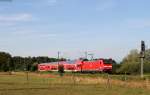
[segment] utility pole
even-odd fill
[[[86,50],[85,55],[85,59],[87,59],[87,55],[88,55]]]
[[[141,62],[141,71],[140,69],[141,73],[140,71],[141,75],[141,78],[143,78],[143,66],[145,55],[145,42],[143,41],[141,41],[141,50],[140,54]]]
[[[26,79],[28,84],[29,79],[28,70],[28,61],[29,63],[28,58],[25,57],[23,58],[25,66],[26,70],[25,68],[26,75]],[[27,60],[27,61],[26,62],[26,60]]]
[[[59,63],[60,57],[60,53],[59,50],[57,55],[58,57],[58,66],[59,68]]]
[[[7,63],[8,63],[9,75],[11,75],[11,67],[10,62],[10,58],[9,57]]]

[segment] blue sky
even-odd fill
[[[140,49],[140,41],[142,40],[146,41],[147,49],[150,44],[149,36],[150,34],[150,5],[150,0],[12,0],[12,2],[8,2],[0,1],[0,51],[4,51],[9,52],[14,56],[18,55],[23,56],[44,56],[57,57],[57,51],[61,51],[61,56],[64,57],[74,59],[83,56],[85,51],[89,53],[94,53],[94,57],[98,58],[99,57],[109,58],[113,58],[117,60],[121,60],[125,56],[128,54],[131,49]]]

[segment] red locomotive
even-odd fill
[[[86,61],[82,60],[66,61],[55,62],[49,63],[42,63],[38,65],[38,70],[41,71],[58,71],[58,67],[60,64],[64,66],[64,71],[80,72],[111,72],[112,70],[112,59],[96,59],[98,60]]]

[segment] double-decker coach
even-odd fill
[[[58,71],[58,67],[59,65],[63,65],[64,69],[64,71],[80,72],[111,72],[112,70],[112,59],[99,59],[95,60],[87,61],[81,60],[65,61],[56,62],[48,63],[42,63],[38,65],[38,70],[41,71]]]

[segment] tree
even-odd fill
[[[140,69],[139,68],[139,61],[140,63],[139,55],[138,51],[135,49],[136,50],[131,50],[129,54],[125,57],[121,63],[122,63],[120,68],[119,68],[118,72],[123,73],[138,73]]]
[[[31,67],[31,71],[37,71],[38,69],[38,63],[33,63]]]
[[[11,64],[12,66],[11,61],[11,55],[8,53],[4,52],[0,52],[0,71],[9,71],[11,68]]]
[[[62,64],[61,63],[58,67],[58,71],[60,74],[60,76],[63,76],[64,70],[64,65]]]
[[[135,50],[131,50],[129,54],[123,59],[121,63],[121,67],[116,71],[119,73],[123,73],[127,72],[125,73],[135,74],[140,73],[140,52],[139,54],[138,50],[134,49]],[[144,71],[145,73],[149,73],[150,71],[150,49],[146,50],[145,52],[144,67]]]
[[[117,73],[117,69],[120,68],[121,65],[119,64],[114,60],[112,60],[112,73]]]
[[[60,61],[64,61],[67,59],[63,58],[59,59],[55,58],[50,58],[47,56],[29,57],[31,56],[27,57],[23,57],[19,56],[10,57],[12,56],[8,53],[4,52],[0,52],[0,71],[10,71],[8,70],[13,71],[22,71],[26,70],[29,71],[33,71],[37,70],[37,67],[39,63],[55,62],[59,60]]]

